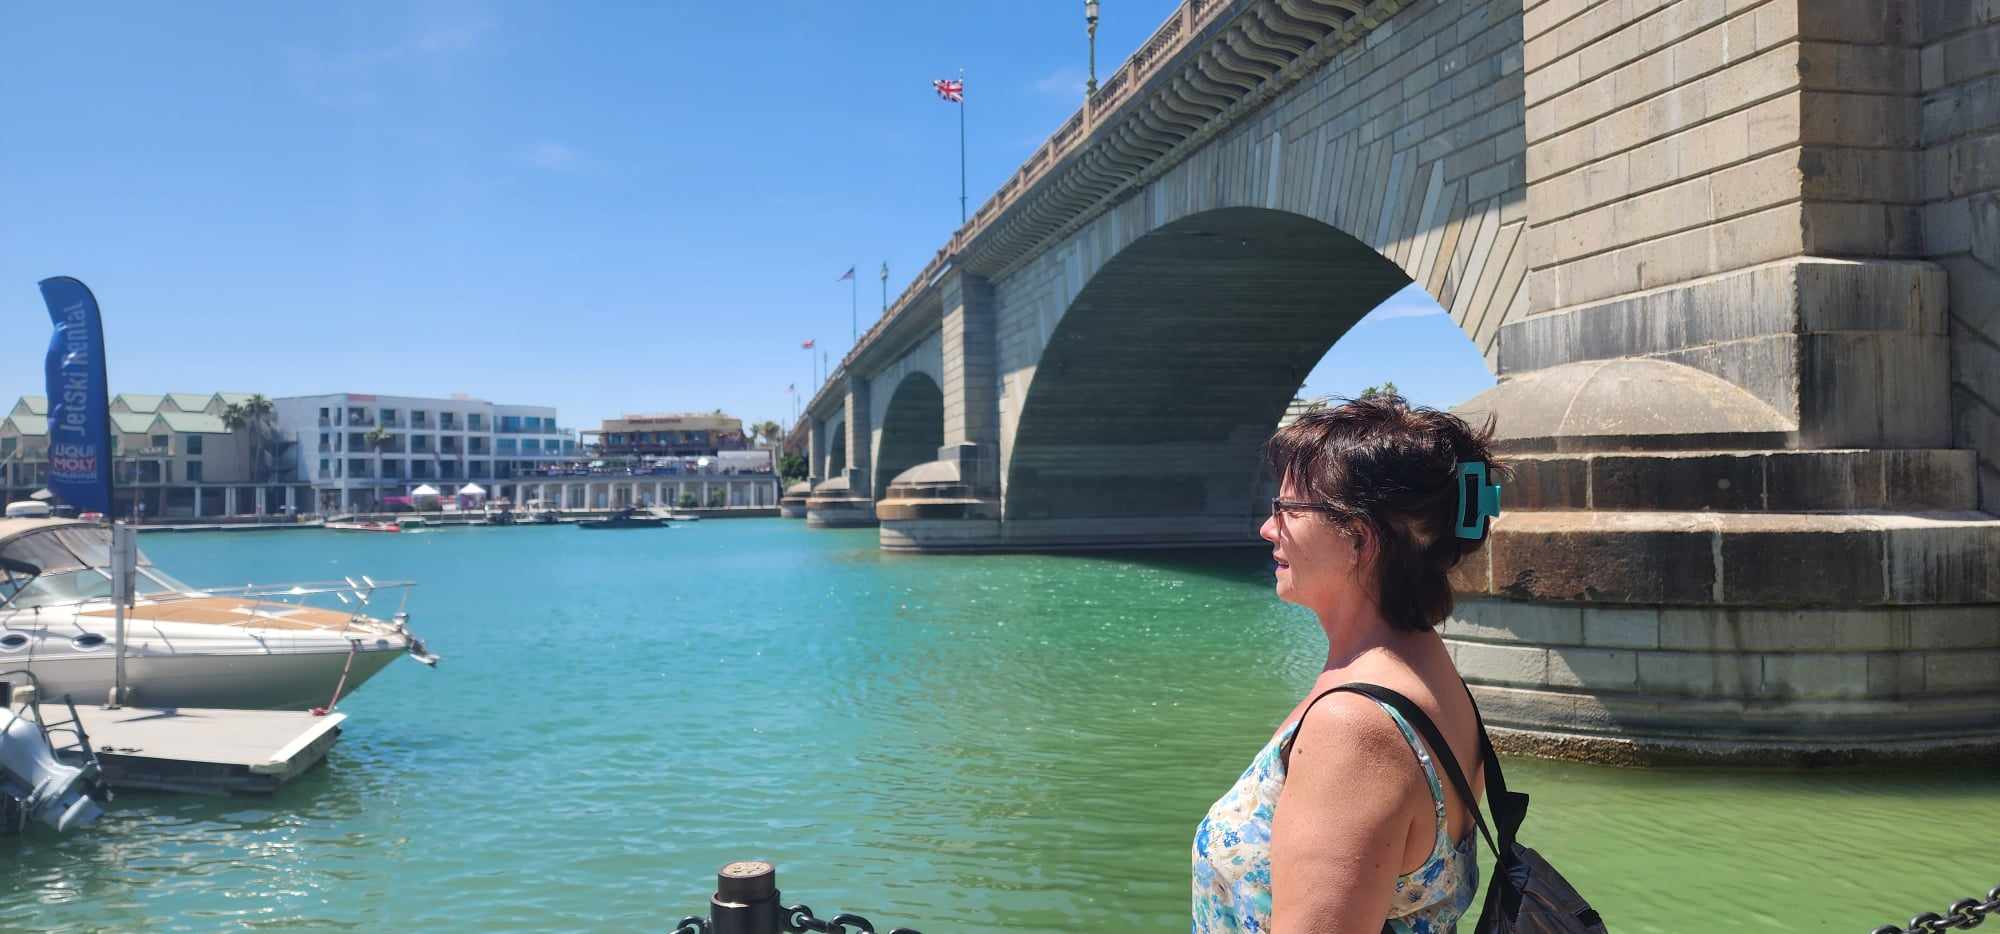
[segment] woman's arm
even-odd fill
[[[1273,932],[1283,934],[1380,934],[1387,916],[1410,832],[1414,797],[1421,792],[1425,812],[1429,810],[1428,790],[1410,747],[1389,717],[1373,701],[1351,694],[1336,694],[1314,705],[1300,727],[1290,757],[1286,780],[1273,818],[1272,862]]]

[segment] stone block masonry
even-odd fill
[[[1954,443],[1977,451],[1982,509],[2000,514],[2000,6],[1984,0],[1924,0],[1914,4],[1912,31],[1919,42],[1921,170],[1924,250],[1949,273],[1951,406]]]

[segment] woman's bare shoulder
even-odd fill
[[[1411,759],[1406,744],[1397,726],[1374,700],[1352,692],[1338,692],[1326,696],[1309,708],[1294,737],[1287,779],[1324,779],[1342,783],[1358,770],[1398,770]]]

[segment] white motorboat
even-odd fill
[[[361,685],[405,651],[429,665],[437,661],[406,628],[407,614],[398,610],[389,621],[366,615],[382,590],[400,589],[406,598],[408,583],[377,583],[370,580],[198,590],[174,579],[139,555],[132,605],[126,610],[126,702],[151,707],[306,709],[325,706]],[[25,669],[33,674],[45,699],[100,704],[109,698],[114,682],[115,607],[111,599],[111,529],[70,519],[0,519],[0,669]]]

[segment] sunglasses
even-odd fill
[[[1351,510],[1331,504],[1282,499],[1274,497],[1271,501],[1271,511],[1274,515],[1283,512],[1299,512],[1308,511],[1319,512],[1338,517],[1345,517],[1351,515]]]

